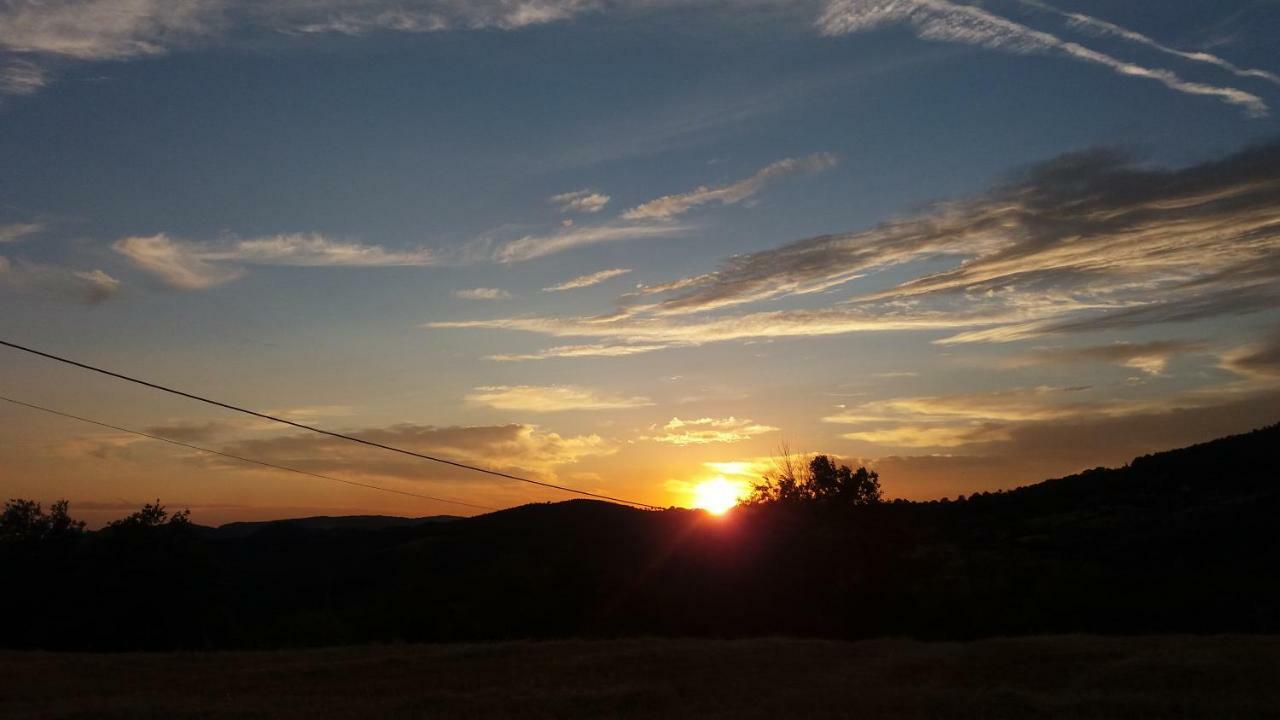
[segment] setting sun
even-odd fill
[[[723,514],[736,505],[743,494],[743,488],[738,484],[729,481],[721,476],[700,483],[693,490],[694,500],[693,507],[718,515]]]

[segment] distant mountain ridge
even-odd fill
[[[409,517],[374,515],[353,515],[351,516],[318,516],[261,521],[241,521],[228,523],[212,528],[204,528],[208,537],[220,539],[240,539],[245,538],[271,526],[321,531],[344,530],[381,530],[389,528],[402,528],[437,522],[448,522],[464,519],[460,516],[442,515],[418,517]]]
[[[1253,432],[1137,458],[1122,468],[1093,470],[1004,492],[977,493],[958,500],[898,501],[863,507],[795,506],[743,507],[721,518],[683,508],[651,512],[593,500],[532,504],[468,518],[310,518],[262,523],[233,523],[208,533],[159,528],[153,534],[93,532],[71,543],[0,546],[0,560],[21,591],[0,593],[0,616],[13,618],[0,643],[12,647],[108,649],[271,647],[405,641],[423,642],[568,637],[665,636],[747,637],[784,635],[853,638],[884,636],[948,639],[1058,633],[1280,633],[1280,424]]]

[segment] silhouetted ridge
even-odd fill
[[[399,641],[470,641],[519,638],[638,635],[752,636],[803,635],[851,638],[889,635],[940,638],[1075,632],[1280,633],[1280,532],[1280,488],[1276,454],[1280,425],[1139,459],[1120,469],[1098,469],[1005,492],[979,493],[961,500],[867,504],[783,503],[739,508],[723,518],[688,510],[643,511],[590,500],[528,505],[465,519],[356,517],[231,524],[208,534],[177,513],[167,519],[157,503],[113,530],[84,534],[59,505],[41,520],[0,534],[0,561],[11,581],[0,595],[0,613],[13,620],[0,639],[6,646],[92,649],[265,647]],[[14,510],[34,517],[34,506]]]
[[[356,530],[378,530],[409,527],[435,522],[449,522],[462,519],[458,516],[444,515],[413,518],[393,516],[367,515],[356,516],[323,516],[252,522],[235,522],[224,524],[215,528],[209,528],[210,536],[222,539],[233,539],[247,537],[269,526],[288,525],[298,529],[322,531],[339,530],[347,531]]]
[[[1223,438],[1183,448],[1140,456],[1120,469],[1097,468],[1073,475],[1015,489],[1004,495],[1028,501],[1032,499],[1061,510],[1080,505],[1099,507],[1122,501],[1167,504],[1171,502],[1192,503],[1275,492],[1280,481],[1280,423],[1243,434]]]

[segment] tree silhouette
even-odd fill
[[[163,526],[182,527],[190,524],[189,515],[189,510],[180,511],[170,515],[158,500],[153,504],[145,504],[142,509],[123,518],[110,522],[108,527],[121,531],[128,531],[134,529],[144,529],[157,528]]]
[[[60,500],[52,504],[47,514],[41,505],[34,501],[22,499],[9,499],[0,515],[0,542],[8,543],[17,542],[38,542],[80,536],[84,531],[85,523],[71,518],[68,511],[69,503],[65,500]]]
[[[836,461],[827,455],[817,455],[805,462],[804,457],[792,453],[784,446],[774,463],[774,468],[764,475],[761,482],[753,486],[752,493],[746,502],[757,505],[780,504],[821,504],[833,506],[862,506],[880,503],[882,499],[878,473],[860,467],[854,470],[845,465],[837,465]]]

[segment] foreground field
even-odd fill
[[[673,717],[968,718],[1280,718],[1280,637],[1163,637],[1141,638],[1051,637],[943,644],[891,641],[848,643],[779,639],[735,641],[673,640],[580,641],[438,646],[400,646],[250,653],[102,654],[0,653],[0,718],[456,717],[473,718]]]

